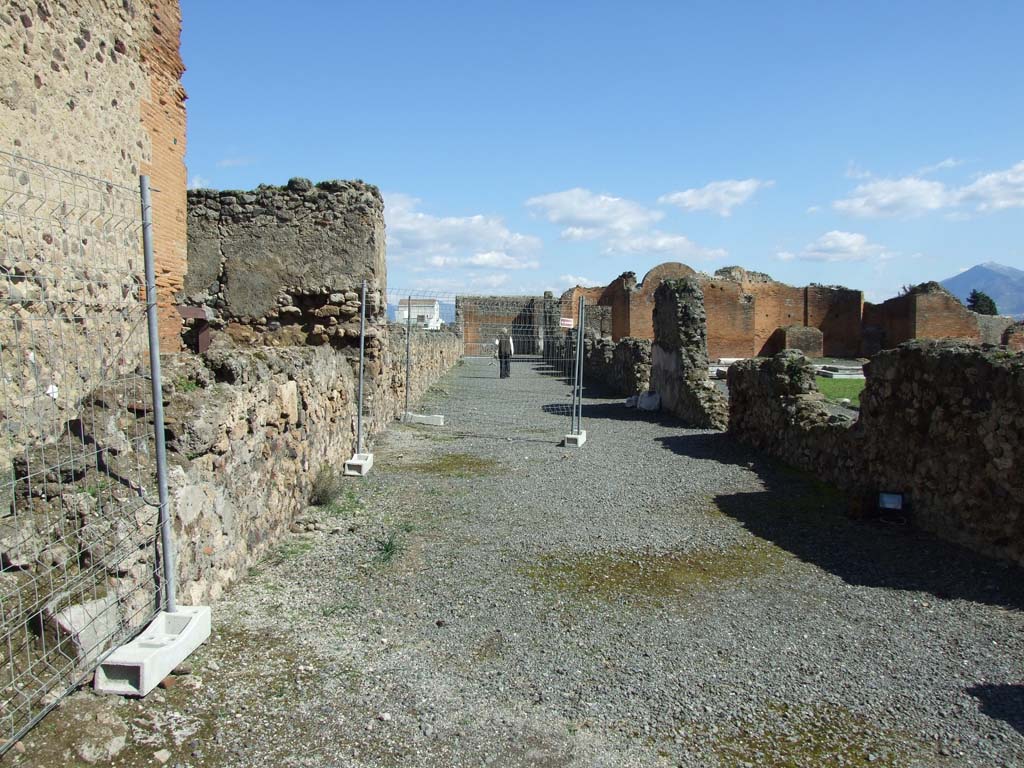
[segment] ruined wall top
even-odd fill
[[[382,196],[375,186],[359,181],[326,181],[316,184],[298,177],[282,187],[263,185],[251,191],[191,190],[188,196],[188,269],[182,301],[212,306],[222,320],[258,324],[271,322],[286,308],[299,306],[308,298],[355,290],[365,278],[376,295],[386,290],[385,238]],[[372,303],[380,309],[384,303],[377,301]]]

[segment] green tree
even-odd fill
[[[967,307],[971,310],[979,314],[988,315],[997,315],[998,311],[997,307],[993,299],[982,291],[975,289],[970,292],[967,302]]]

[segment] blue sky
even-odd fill
[[[608,282],[626,269],[642,274],[662,261],[681,261],[708,272],[735,263],[796,285],[816,282],[861,288],[872,301],[886,298],[908,283],[945,278],[984,260],[1024,268],[1024,4],[1009,2],[720,3],[376,2],[183,0],[190,185],[230,189],[283,183],[293,176],[363,179],[380,187],[386,200],[390,287],[518,293]]]

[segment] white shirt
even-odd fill
[[[510,334],[509,337],[510,351],[513,356],[515,354],[514,345],[514,341]],[[494,342],[496,348],[499,344],[499,339],[495,339]]]

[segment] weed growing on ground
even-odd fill
[[[376,541],[377,554],[378,560],[382,563],[388,563],[399,553],[401,548],[397,531],[392,531]]]
[[[333,603],[321,607],[322,615],[326,618],[330,618],[338,615],[350,613],[359,608],[358,603],[351,601],[343,601],[345,602]]]
[[[329,465],[323,464],[313,482],[309,500],[312,506],[325,506],[330,504],[342,495],[344,482],[343,475]]]
[[[199,388],[198,382],[186,377],[181,377],[175,383],[175,388],[178,393],[186,393],[194,391]]]

